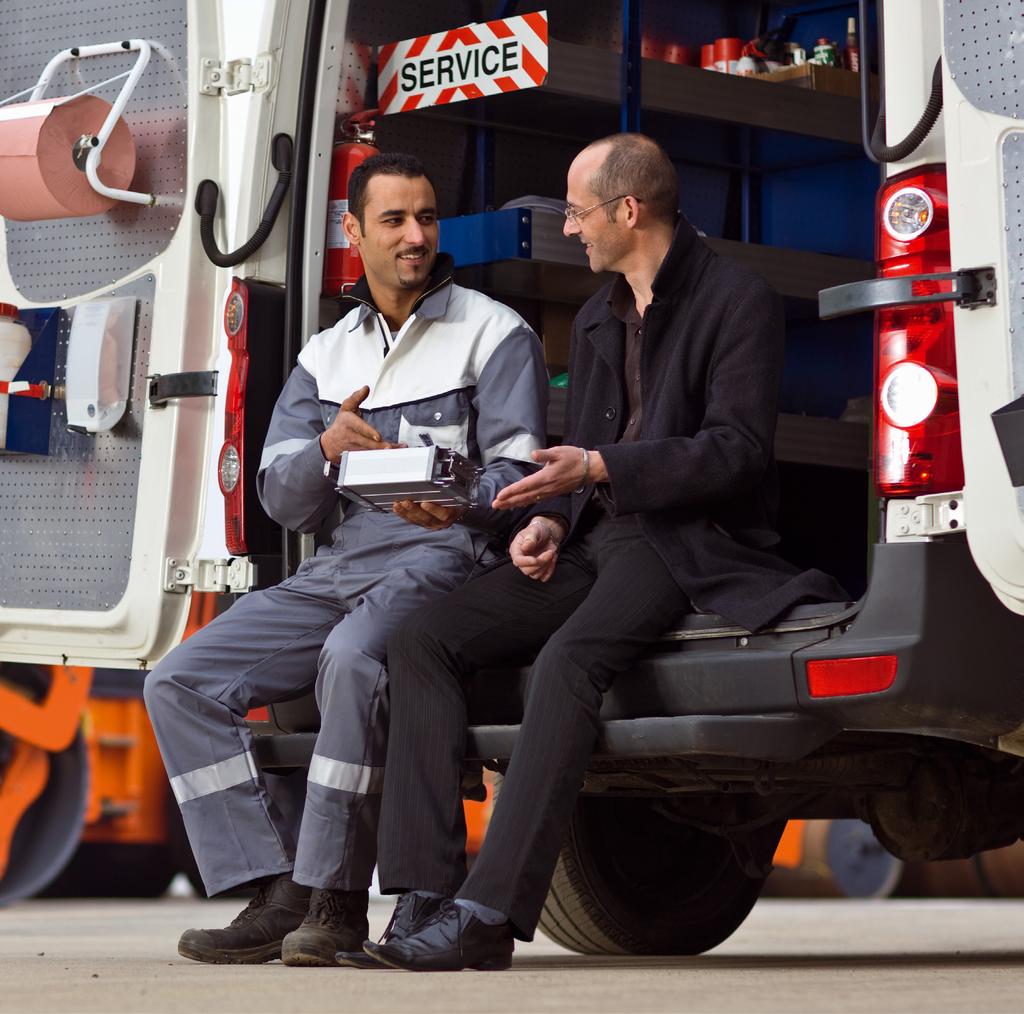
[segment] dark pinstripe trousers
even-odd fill
[[[468,898],[507,914],[517,938],[532,939],[597,732],[602,695],[628,666],[689,607],[689,602],[640,531],[636,515],[613,518],[592,508],[585,524],[562,549],[554,574],[547,584],[530,580],[509,563],[496,568],[410,616],[390,639],[388,650],[391,704],[391,724],[379,835],[378,861],[382,888],[386,894],[416,889]],[[480,855],[465,878],[465,839],[460,780],[467,735],[466,677],[477,670],[527,661],[539,651],[527,687],[523,722]]]

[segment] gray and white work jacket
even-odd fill
[[[433,282],[399,331],[394,335],[374,305],[364,278],[350,293],[357,305],[334,326],[311,337],[275,404],[256,483],[266,513],[285,527],[300,532],[314,532],[338,505],[339,495],[324,474],[324,459],[318,438],[336,417],[342,400],[366,384],[371,392],[360,408],[362,417],[380,432],[383,440],[420,447],[423,433],[437,446],[452,448],[484,468],[477,507],[469,511],[461,523],[505,539],[520,511],[494,511],[489,505],[498,491],[535,469],[529,453],[545,445],[547,380],[539,338],[518,314],[497,301],[451,282],[451,259],[442,253],[432,273]]]

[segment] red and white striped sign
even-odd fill
[[[544,83],[548,72],[548,24],[546,11],[476,24],[382,46],[379,53],[379,109],[381,114],[395,113],[536,87]]]

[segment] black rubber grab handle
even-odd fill
[[[233,267],[249,259],[263,244],[270,235],[291,184],[293,147],[291,136],[281,133],[274,137],[272,143],[272,165],[278,170],[279,176],[260,223],[249,240],[232,253],[220,252],[214,233],[214,221],[220,193],[217,183],[208,179],[201,181],[196,192],[195,209],[200,218],[200,236],[205,253],[211,262],[220,267]]]

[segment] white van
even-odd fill
[[[821,566],[854,558],[851,602],[798,607],[771,630],[753,634],[697,613],[605,697],[603,728],[540,926],[562,944],[584,952],[695,953],[716,945],[739,925],[758,896],[787,818],[861,816],[891,853],[906,859],[957,858],[1017,840],[1024,828],[1024,686],[1017,661],[1024,633],[1024,445],[1012,403],[1023,394],[1024,135],[1017,63],[1024,59],[1024,18],[1009,3],[893,0],[877,3],[885,120],[872,148],[883,167],[879,192],[860,145],[875,125],[854,97],[709,72],[685,63],[699,42],[781,26],[791,33],[859,18],[863,65],[877,49],[867,3],[648,3],[640,24],[635,5],[608,0],[486,4],[457,0],[268,0],[243,6],[187,0],[138,0],[127,17],[98,2],[61,6],[56,16],[37,0],[6,0],[0,92],[42,98],[92,90],[113,103],[144,51],[149,56],[122,110],[137,152],[132,193],[99,215],[5,222],[0,238],[0,302],[16,305],[34,340],[19,376],[37,395],[9,394],[8,452],[0,455],[0,658],[12,664],[63,664],[146,670],[180,640],[194,590],[240,593],[291,572],[313,543],[279,531],[258,509],[254,477],[272,401],[304,340],[341,313],[336,298],[322,298],[330,203],[332,150],[339,120],[381,104],[378,144],[419,154],[433,173],[443,211],[442,244],[453,251],[463,279],[517,305],[542,331],[553,373],[564,363],[564,322],[597,284],[538,195],[562,198],[566,165],[582,144],[618,129],[643,129],[663,141],[683,172],[683,207],[715,247],[757,268],[785,295],[792,325],[828,341],[830,324],[813,324],[819,289],[823,318],[874,312],[874,330],[859,324],[858,356],[876,365],[873,380],[820,362],[821,380],[845,399],[869,395],[873,421],[789,404],[780,420],[777,458],[801,469],[784,489]],[[487,81],[424,81],[422,61],[406,96],[376,74],[392,57],[482,44],[474,23],[495,17],[494,38],[511,38],[526,15],[533,83],[509,76],[530,61],[503,53]],[[516,740],[525,672],[511,671],[472,695],[471,759],[501,771]],[[318,717],[301,702],[276,707],[258,727],[263,768],[288,771],[307,761]],[[117,349],[131,351],[122,412],[106,429],[90,422],[88,388]],[[836,247],[838,225],[819,209],[842,206],[877,246],[858,255]],[[780,178],[808,199],[773,227],[790,245],[763,242]],[[247,57],[225,58],[244,19],[256,38]],[[0,163],[12,134],[0,103]],[[92,134],[71,144],[87,168]],[[468,59],[445,63],[447,76],[481,65]],[[555,387],[550,432],[558,436],[560,403]],[[83,420],[72,393],[86,391]]]

